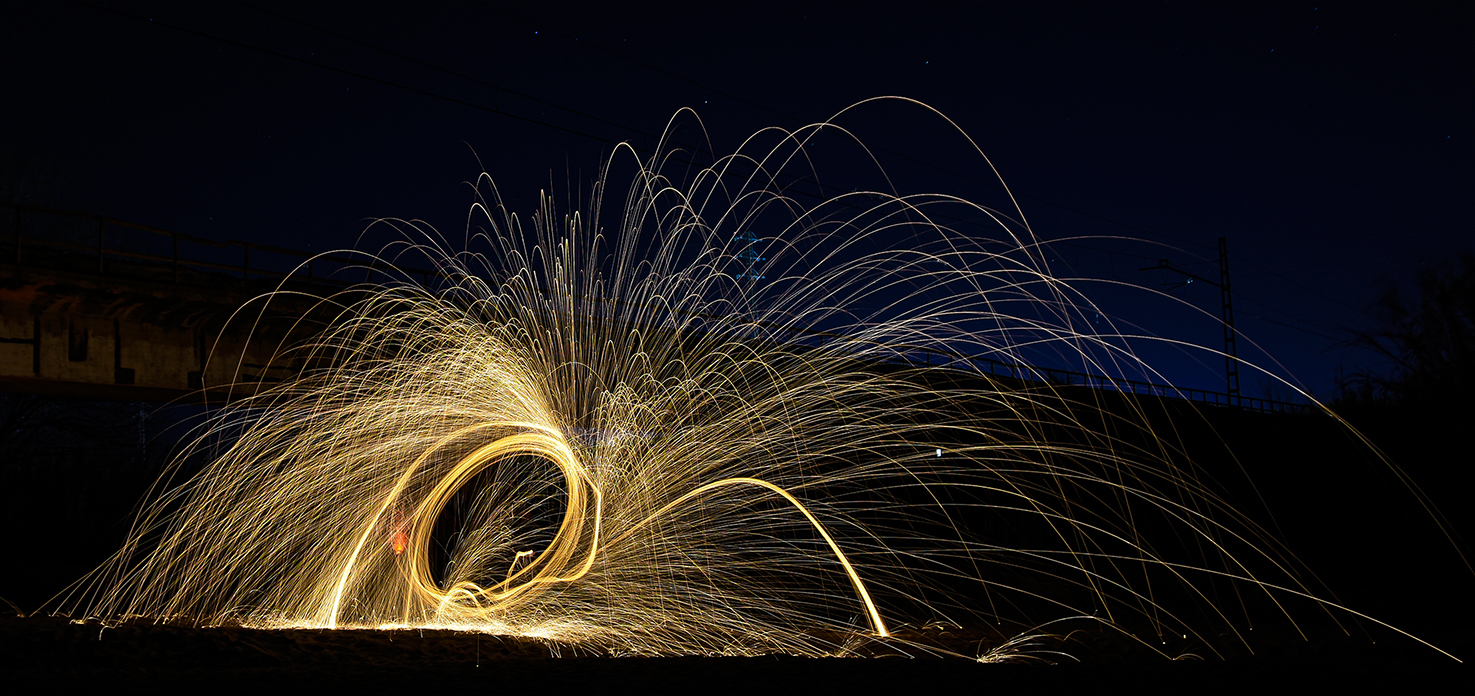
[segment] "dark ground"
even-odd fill
[[[8,610],[0,620],[0,682],[48,691],[72,688],[142,689],[207,688],[213,693],[362,688],[375,692],[463,685],[501,690],[615,688],[711,693],[752,693],[779,689],[836,692],[1015,689],[1220,693],[1276,692],[1467,693],[1472,682],[1470,667],[1368,622],[1348,622],[1349,636],[1322,628],[1305,642],[1281,625],[1257,624],[1253,653],[1228,651],[1224,660],[1174,662],[1145,656],[1109,636],[1085,631],[1059,647],[1081,663],[984,665],[961,659],[882,657],[872,659],[732,658],[614,658],[589,655],[564,647],[449,632],[287,631],[135,625],[108,628],[43,616],[20,618]],[[1218,410],[1206,420],[1178,415],[1173,420],[1190,455],[1213,474],[1237,508],[1260,520],[1268,507],[1281,536],[1344,605],[1404,629],[1468,662],[1474,656],[1475,580],[1448,541],[1389,469],[1326,417],[1274,416]],[[27,614],[103,559],[121,540],[130,508],[167,454],[167,422],[140,421],[142,405],[84,403],[5,397],[10,417],[29,424],[6,442],[9,481],[27,484],[5,490],[4,528],[10,545],[4,556],[0,595]],[[1364,407],[1346,409],[1350,419],[1404,468],[1443,512],[1456,535],[1470,528],[1467,494],[1471,459],[1465,446],[1469,409],[1447,408],[1418,412]],[[73,453],[13,440],[22,431],[72,445]],[[977,654],[976,643],[966,636],[951,636],[955,652]],[[136,450],[105,442],[107,422]],[[1244,484],[1230,450],[1257,484],[1258,495]],[[89,437],[68,431],[67,422],[85,420]]]
[[[961,659],[883,657],[870,659],[758,657],[613,658],[583,655],[552,644],[442,631],[263,631],[246,629],[127,625],[109,629],[44,617],[0,619],[0,667],[6,682],[43,690],[82,688],[138,690],[208,689],[212,693],[365,689],[375,693],[455,687],[560,693],[578,689],[664,691],[705,694],[780,691],[902,693],[1004,689],[1159,692],[1188,691],[1198,694],[1313,691],[1320,693],[1463,693],[1471,683],[1470,667],[1406,645],[1353,639],[1290,645],[1252,657],[1202,662],[1127,659],[1054,664],[981,664]]]

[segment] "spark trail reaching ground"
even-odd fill
[[[441,271],[435,279],[353,287],[322,302],[331,319],[305,343],[284,347],[280,361],[300,367],[298,379],[241,398],[215,420],[210,437],[226,443],[201,473],[156,495],[126,547],[70,600],[73,611],[104,617],[138,616],[270,627],[431,626],[552,637],[616,653],[841,654],[906,624],[983,622],[1019,637],[988,655],[1023,649],[1033,627],[1071,618],[1097,622],[1158,645],[1163,634],[1242,637],[1250,610],[1283,615],[1320,589],[1275,538],[1233,509],[1130,395],[1069,395],[1038,383],[993,377],[959,355],[1011,361],[1044,349],[1107,373],[1151,374],[1122,335],[1085,328],[1096,307],[1052,273],[1024,218],[944,195],[861,191],[810,202],[800,182],[814,138],[846,136],[833,120],[795,132],[765,131],[704,168],[666,141],[644,161],[628,148],[616,152],[585,208],[564,214],[546,197],[529,220],[506,210],[492,181],[482,178],[466,241],[457,247],[414,223],[396,222],[405,240],[373,259],[380,266],[427,258]],[[617,162],[633,165],[632,183],[613,217],[605,208]],[[950,220],[989,220],[995,235],[961,234]],[[953,357],[946,369],[917,364],[923,350]]]

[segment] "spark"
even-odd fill
[[[78,612],[273,627],[450,628],[563,640],[618,654],[848,654],[863,640],[909,641],[908,625],[1013,625],[1017,633],[972,658],[999,662],[1043,644],[1040,627],[1067,620],[1107,625],[1146,645],[1163,634],[1244,636],[1247,628],[1219,598],[1258,593],[1281,615],[1284,597],[1313,597],[1289,551],[1229,505],[1133,400],[994,377],[966,355],[1013,361],[1043,345],[1088,369],[1148,371],[1098,308],[1053,274],[1021,210],[1006,214],[955,196],[860,190],[806,206],[785,187],[815,140],[841,132],[834,119],[792,132],[766,130],[706,168],[689,169],[668,142],[648,160],[623,147],[605,166],[588,209],[561,213],[546,194],[529,222],[506,209],[490,176],[481,178],[467,238],[487,246],[454,248],[428,227],[392,220],[405,239],[365,263],[381,269],[420,255],[444,271],[437,279],[356,286],[322,301],[330,320],[310,340],[283,348],[279,361],[299,367],[298,378],[240,399],[215,417],[192,453],[213,456],[202,472],[176,487],[161,486],[122,551],[69,600]],[[600,227],[618,161],[634,170],[611,229]],[[961,234],[942,221],[966,216],[991,222],[996,235]],[[921,349],[949,357],[945,368],[912,361]]]

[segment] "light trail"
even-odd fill
[[[1287,602],[1321,596],[1290,552],[1232,505],[1164,431],[1162,416],[1132,395],[1077,391],[998,378],[958,362],[945,371],[906,362],[918,349],[1021,359],[1043,348],[1096,371],[1153,374],[1133,357],[1131,337],[1086,321],[1099,311],[1071,285],[1053,277],[1020,210],[1007,215],[951,195],[856,192],[806,208],[784,194],[775,177],[808,162],[812,141],[838,132],[828,121],[791,133],[768,129],[700,172],[623,147],[611,161],[632,166],[631,182],[609,232],[600,226],[615,164],[603,171],[588,208],[561,214],[546,196],[530,222],[505,210],[490,178],[482,177],[466,241],[459,247],[412,223],[397,222],[404,239],[371,259],[379,269],[409,256],[427,257],[446,273],[439,283],[396,282],[351,288],[319,307],[332,318],[306,343],[285,346],[278,360],[301,368],[298,379],[244,397],[217,416],[190,455],[210,455],[205,469],[175,488],[162,484],[121,552],[67,601],[77,614],[277,627],[445,627],[550,638],[622,654],[849,654],[865,639],[907,643],[905,626],[972,622],[1015,632],[981,653],[990,661],[1041,643],[1035,627],[1076,620],[1109,625],[1147,646],[1163,635],[1194,636],[1198,650],[1218,651],[1220,634],[1247,644],[1240,616],[1260,611],[1297,621]],[[992,240],[963,236],[937,220],[991,217],[1000,231]],[[1309,613],[1343,609],[1316,599]]]

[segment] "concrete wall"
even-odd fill
[[[296,366],[278,361],[268,367],[283,342],[298,339],[272,327],[291,325],[289,319],[311,310],[311,302],[275,307],[263,323],[256,323],[257,311],[232,315],[260,291],[234,278],[213,288],[189,287],[8,266],[0,268],[0,389],[120,399],[167,399],[184,397],[204,387],[218,388],[237,383],[237,393],[248,393],[261,384],[278,382],[295,374]]]

